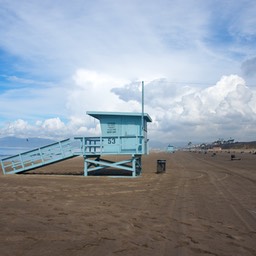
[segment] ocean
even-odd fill
[[[31,150],[31,148],[25,147],[0,147],[0,159],[11,156],[24,152],[29,151],[27,150]]]

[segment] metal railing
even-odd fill
[[[55,162],[72,157],[74,156],[72,143],[72,139],[67,139],[49,145],[38,148],[8,157],[1,159],[1,164],[2,170],[4,174],[10,174],[17,173],[36,168]]]
[[[82,155],[97,155],[106,154],[144,154],[144,143],[143,136],[108,136],[102,137],[76,137],[74,138],[75,140],[80,142],[80,148],[79,153],[81,152]]]

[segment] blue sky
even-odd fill
[[[237,140],[256,140],[256,12],[256,0],[147,0],[101,0],[91,1],[87,0],[59,1],[0,0],[0,138],[5,136],[63,138],[75,135],[93,136],[100,133],[98,124],[84,113],[89,110],[120,111],[140,111],[140,81],[145,80],[145,109],[153,119],[153,123],[149,127],[152,140],[173,143],[180,141],[212,141],[216,139],[233,137]]]

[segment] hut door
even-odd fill
[[[138,144],[139,142],[137,137],[138,135],[138,124],[137,126],[135,120],[131,120],[123,119],[122,126],[122,137],[123,135],[122,142],[122,146],[121,144],[122,151],[129,151],[129,153],[136,153],[136,148],[138,148]]]

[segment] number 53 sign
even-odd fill
[[[115,138],[108,138],[108,144],[115,144],[116,142]]]

